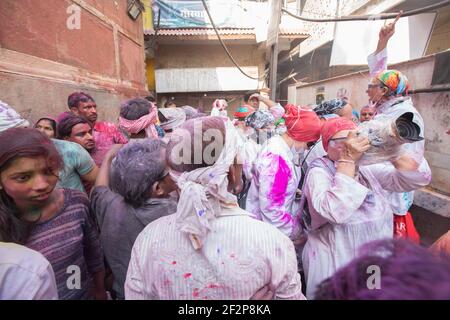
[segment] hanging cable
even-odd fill
[[[397,17],[399,13],[384,13],[368,15],[363,15],[347,16],[332,18],[320,19],[310,18],[299,16],[283,8],[281,11],[297,19],[309,22],[332,22],[353,21],[376,20],[381,20],[392,19]],[[421,8],[410,10],[403,12],[402,17],[416,15],[436,9],[450,5],[450,0],[446,0],[438,3]]]
[[[145,49],[152,48],[154,48],[154,46],[156,42],[157,35],[160,28],[160,16],[161,18],[160,10],[158,10],[158,14],[157,23],[156,27],[154,31],[155,31],[151,42],[149,46],[147,47],[145,47]]]
[[[231,54],[223,41],[215,24],[212,18],[209,10],[206,4],[205,0],[202,0],[203,5],[216,34],[220,43],[225,51],[227,55],[232,62],[238,69],[243,75],[251,79],[258,80],[263,80],[267,77],[268,71],[269,70],[265,70],[263,76],[259,77],[254,77],[249,75],[240,67]]]

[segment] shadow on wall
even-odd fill
[[[417,206],[413,205],[410,210],[413,217],[414,223],[419,234],[421,238],[421,244],[425,246],[429,246],[435,242],[435,241],[449,230],[450,230],[450,219],[441,216],[433,213],[422,208]]]

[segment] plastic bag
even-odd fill
[[[364,153],[358,164],[361,166],[374,164],[383,162],[400,157],[405,152],[405,148],[401,146],[406,143],[411,143],[423,140],[420,136],[420,128],[417,124],[413,122],[413,115],[411,112],[407,112],[396,118],[390,118],[384,117],[361,123],[358,127],[358,134],[368,138],[371,146],[369,150]]]

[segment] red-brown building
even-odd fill
[[[26,0],[0,0],[0,99],[14,107],[29,120],[34,121],[42,115],[56,115],[67,110],[67,96],[74,91],[83,90],[92,95],[97,102],[100,119],[116,121],[120,104],[123,99],[147,93],[145,70],[144,43],[142,15],[135,21],[127,14],[128,0],[48,0],[44,1]]]

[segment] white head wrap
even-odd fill
[[[201,168],[188,172],[180,173],[171,171],[171,175],[176,181],[181,191],[176,214],[176,219],[177,227],[183,232],[188,233],[194,249],[199,249],[203,246],[204,240],[210,229],[210,222],[220,216],[222,212],[221,205],[226,205],[237,206],[237,197],[228,191],[228,175],[229,169],[242,147],[242,143],[235,128],[228,119],[225,123],[226,131],[225,144],[216,162],[211,166]]]

